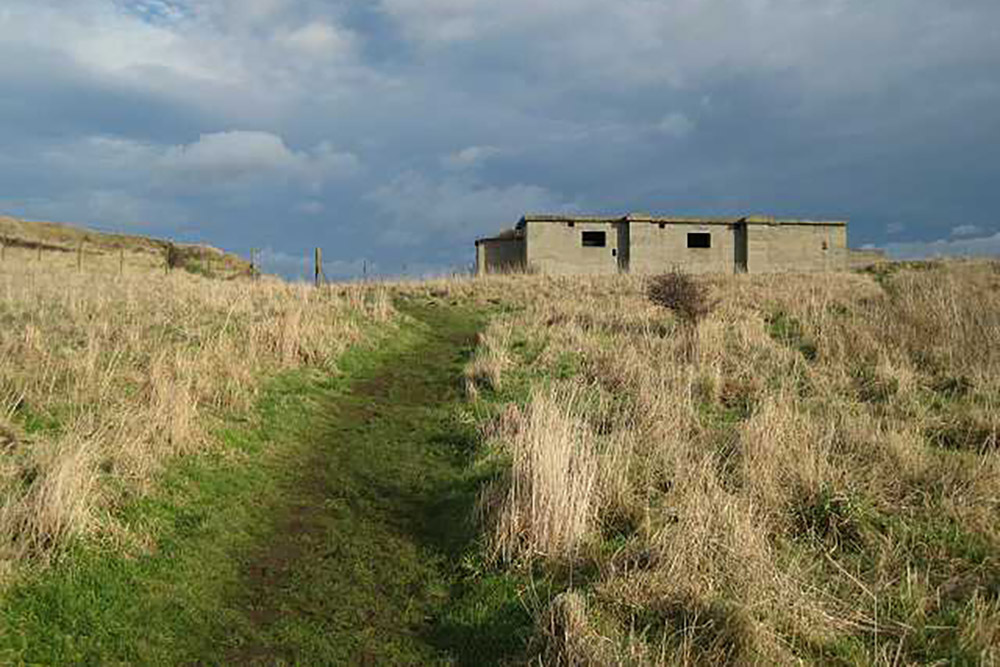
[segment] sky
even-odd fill
[[[328,276],[426,274],[462,270],[474,261],[473,240],[512,225],[526,212],[733,214],[761,213],[791,217],[849,219],[849,245],[884,247],[895,257],[1000,252],[1000,2],[993,0],[297,0],[3,0],[0,4],[0,214],[92,225],[103,229],[205,242],[245,255],[259,247],[266,269],[292,277],[305,275],[312,247],[322,246]]]

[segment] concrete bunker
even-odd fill
[[[553,275],[631,273],[653,274],[676,269],[691,273],[745,273],[842,271],[854,264],[847,246],[847,221],[777,219],[759,215],[730,217],[652,216],[641,213],[615,217],[576,215],[524,215],[514,227],[496,236],[476,241],[478,274],[528,270]]]

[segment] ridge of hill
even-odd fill
[[[251,274],[251,263],[236,255],[206,244],[179,243],[168,240],[139,235],[100,231],[82,226],[56,222],[32,221],[0,215],[0,243],[7,247],[59,252],[75,252],[82,248],[86,254],[112,255],[123,251],[132,255],[145,255],[147,260],[160,256],[173,267],[204,273],[204,266],[211,264],[215,275],[230,277]]]

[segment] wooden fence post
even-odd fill
[[[119,275],[121,276],[123,275],[124,261],[124,247],[120,248],[119,267]]]
[[[39,244],[37,247],[37,261],[41,263],[42,255],[42,246]]]
[[[82,263],[83,245],[83,241],[80,241],[78,245],[77,258],[77,268],[78,272],[82,270]]]
[[[0,262],[4,262],[5,260],[6,244],[6,240],[0,240]]]
[[[316,247],[314,256],[315,270],[315,286],[319,287],[323,278],[322,265],[322,251],[320,247]]]

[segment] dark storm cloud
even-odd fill
[[[11,213],[123,227],[141,223],[146,231],[205,240],[240,251],[263,247],[276,268],[290,273],[312,245],[323,245],[334,275],[347,275],[369,266],[389,273],[461,266],[471,259],[471,239],[511,223],[525,210],[670,211],[701,213],[771,212],[781,215],[850,217],[852,243],[886,244],[898,255],[996,248],[1000,204],[994,148],[999,142],[1000,5],[983,0],[933,3],[847,0],[572,1],[398,0],[323,2],[316,0],[94,0],[34,2],[15,0],[0,10],[0,207]]]

